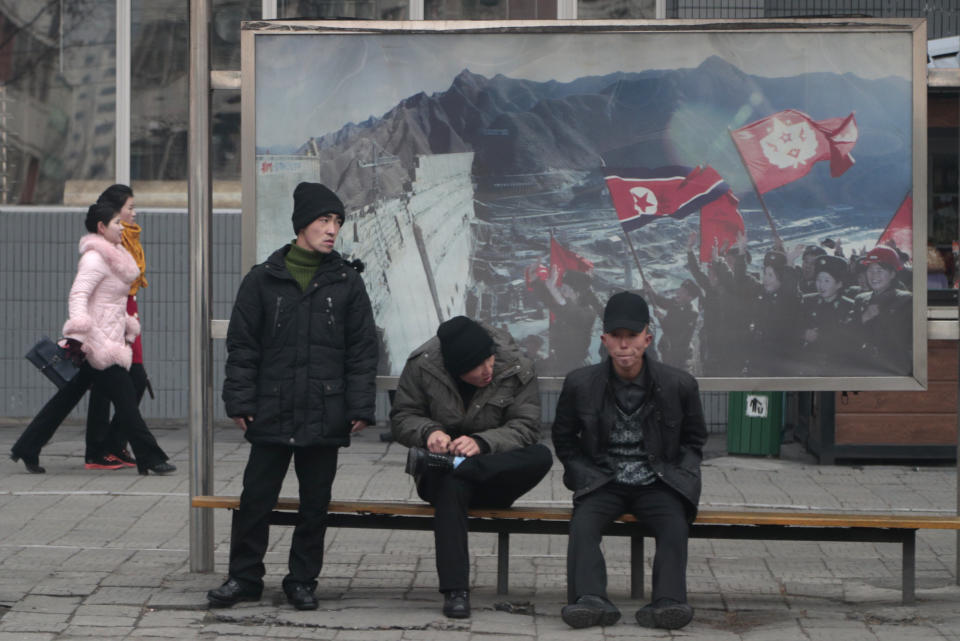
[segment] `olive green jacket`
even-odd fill
[[[465,435],[478,437],[490,447],[490,453],[504,452],[537,443],[540,437],[540,400],[536,375],[532,361],[524,355],[508,333],[483,324],[495,342],[495,359],[493,379],[489,385],[477,389],[468,407],[464,406],[453,377],[443,366],[439,338],[433,337],[411,353],[401,374],[390,414],[392,433],[395,440],[409,447],[425,447],[429,433],[441,429],[453,438]]]

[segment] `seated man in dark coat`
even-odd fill
[[[537,380],[532,361],[524,355],[508,333],[478,323],[460,315],[441,324],[436,335],[411,353],[400,377],[390,416],[393,435],[398,442],[410,447],[406,471],[415,477],[418,495],[435,507],[436,560],[440,590],[445,596],[443,613],[450,618],[470,617],[467,509],[474,507],[507,507],[539,483],[553,464],[549,448],[540,443],[540,404]]]
[[[624,512],[634,513],[641,526],[656,539],[652,602],[638,610],[635,617],[640,626],[673,629],[684,627],[694,614],[686,599],[686,566],[689,525],[695,517],[701,490],[700,464],[707,435],[697,383],[690,374],[658,362],[644,354],[651,342],[648,306],[641,296],[623,291],[611,297],[604,311],[602,341],[610,356],[604,363],[575,370],[566,377],[557,407],[552,436],[557,456],[564,465],[564,484],[574,492],[567,557],[568,603],[562,610],[562,619],[573,628],[614,624],[620,617],[620,611],[607,599],[605,562],[600,547],[604,529]]]

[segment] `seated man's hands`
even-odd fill
[[[429,434],[426,445],[429,451],[438,454],[445,454],[449,452],[449,448],[451,441],[450,436],[441,430],[437,430]]]
[[[468,436],[461,436],[450,443],[450,453],[459,456],[468,457],[480,454],[481,450],[475,439]]]
[[[449,435],[441,430],[436,430],[429,435],[427,441],[427,448],[430,452],[440,454],[452,454],[458,456],[468,457],[480,454],[482,450],[476,440],[468,436],[461,436],[455,439],[451,439]]]

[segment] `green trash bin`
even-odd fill
[[[783,392],[730,392],[728,402],[727,449],[729,454],[745,454],[767,456],[779,456],[783,410]]]

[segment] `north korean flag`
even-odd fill
[[[704,206],[724,195],[730,189],[717,172],[710,167],[666,166],[654,169],[638,168],[620,169],[606,168],[606,182],[617,215],[625,231],[636,229],[658,218],[668,216],[679,219],[698,211]]]

